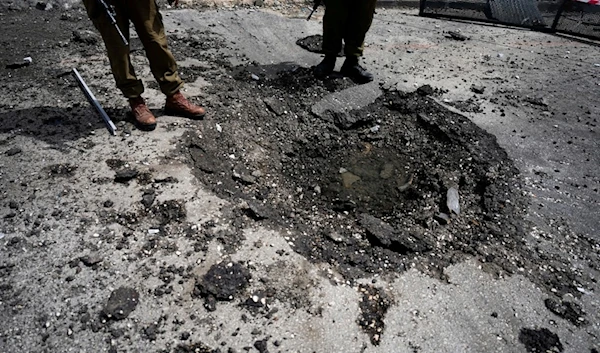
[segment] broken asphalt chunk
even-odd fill
[[[45,168],[46,169],[48,170],[50,175],[53,176],[69,177],[73,175],[75,171],[79,167],[66,163],[68,164],[57,164],[51,165]]]
[[[177,183],[179,182],[177,178],[170,176],[169,176],[165,178],[157,178],[153,181],[156,183]]]
[[[337,212],[353,211],[357,206],[355,202],[351,200],[345,199],[347,200],[341,199],[336,199],[332,201],[332,210],[336,211]]]
[[[9,156],[13,156],[22,152],[22,149],[15,147],[16,148],[12,148],[5,152],[6,155]]]
[[[17,147],[13,148],[12,148],[5,152],[3,153],[8,156],[13,156],[18,154],[22,152],[23,152],[23,150]]]
[[[194,163],[194,167],[198,169],[207,174],[211,174],[220,169],[219,161],[208,151],[202,146],[195,143],[192,143],[189,147],[189,152],[192,159]]]
[[[242,207],[242,211],[249,217],[256,221],[267,219],[269,218],[269,213],[267,208],[255,202],[249,202],[245,203]]]
[[[394,237],[395,229],[389,224],[371,215],[363,213],[359,215],[358,219],[360,224],[365,230],[368,236],[374,243],[382,245],[384,247],[390,247],[392,243],[392,238]]]
[[[351,113],[353,112],[340,112],[332,111],[331,113],[332,119],[335,125],[341,129],[346,130],[353,129],[367,125],[372,123],[373,119],[371,116],[356,114]]]
[[[244,184],[246,185],[250,185],[256,183],[256,177],[254,177],[248,169],[243,165],[238,165],[233,168],[232,175],[233,179],[239,181]]]
[[[95,32],[88,30],[74,30],[73,33],[73,40],[76,42],[91,45],[97,44],[99,39],[97,34]]]
[[[485,90],[485,86],[479,85],[472,85],[470,89],[473,92],[477,94],[483,94]]]
[[[154,221],[161,225],[168,224],[174,222],[181,222],[186,219],[187,215],[187,210],[185,204],[182,200],[168,200],[157,204],[155,204],[151,209],[149,213],[153,215]]]
[[[92,253],[94,254],[89,254],[81,257],[80,259],[83,264],[89,267],[91,267],[101,262],[103,259],[101,255],[97,253]]]
[[[197,343],[187,344],[179,344],[173,351],[173,353],[218,353],[222,351],[219,349],[213,349],[201,342],[195,342]]]
[[[150,208],[154,202],[156,198],[156,195],[155,190],[151,189],[149,190],[144,191],[141,202],[145,208]]]
[[[454,31],[448,31],[446,37],[447,38],[449,38],[460,41],[464,41],[468,39],[470,39],[469,38],[462,34],[458,32]]]
[[[384,247],[401,254],[405,254],[430,251],[431,247],[431,241],[425,233],[400,231],[395,228],[386,222],[369,214],[363,213],[358,216],[359,223],[365,230],[368,240],[374,245]]]
[[[135,179],[139,174],[140,173],[136,170],[132,169],[124,169],[126,170],[121,170],[116,172],[116,175],[114,181],[118,183],[126,183],[133,179]]]
[[[579,305],[573,302],[565,301],[558,301],[552,298],[548,298],[544,301],[545,307],[558,316],[570,322],[576,326],[582,326],[588,323],[584,317],[585,313]]]
[[[139,301],[139,293],[135,289],[127,287],[120,287],[112,292],[102,313],[107,319],[121,320],[127,318],[131,312],[135,309]]]
[[[268,342],[268,338],[264,338],[266,339],[256,341],[254,344],[254,346],[259,352],[260,353],[269,353],[267,344]]]
[[[415,91],[420,95],[423,96],[428,96],[433,95],[434,91],[435,92],[432,86],[428,84],[421,86]]]
[[[529,97],[529,96],[524,98],[525,101],[533,105],[535,105],[543,107],[548,107],[548,104],[545,98],[541,97]]]
[[[276,98],[272,97],[268,97],[263,99],[263,101],[268,108],[268,109],[274,113],[279,116],[286,114],[288,109],[286,103]]]
[[[220,263],[212,266],[204,276],[198,280],[194,289],[193,296],[202,297],[206,299],[205,307],[208,309],[215,307],[217,301],[231,301],[244,290],[249,284],[251,277],[250,271],[245,266],[238,262],[233,263]]]

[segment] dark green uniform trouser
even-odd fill
[[[363,52],[365,36],[371,25],[375,10],[376,0],[325,0],[325,13],[323,21],[323,52],[327,55],[336,55],[340,52],[342,45],[342,39],[344,42],[344,54],[348,57],[361,57]]]
[[[133,23],[136,31],[144,47],[150,66],[151,71],[158,83],[162,92],[168,96],[174,94],[184,85],[178,74],[176,61],[169,49],[162,19],[155,0],[104,0],[109,4],[115,5],[116,19],[119,27],[124,36],[129,40],[129,22]],[[143,82],[137,78],[131,62],[129,46],[124,45],[117,31],[112,25],[96,0],[83,0],[89,17],[100,33],[105,44],[113,75],[117,86],[127,98],[135,98],[140,96],[144,90]]]

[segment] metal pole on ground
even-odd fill
[[[77,70],[73,67],[73,73],[80,87],[84,93],[90,104],[95,108],[96,112],[100,115],[104,122],[111,135],[116,135],[116,127],[110,118],[104,110],[100,104],[86,84]]]

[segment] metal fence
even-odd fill
[[[532,0],[420,0],[420,15],[430,17],[444,17],[468,20],[475,20],[530,28],[541,31],[565,33],[597,40],[600,39],[600,0],[548,0],[544,1]]]

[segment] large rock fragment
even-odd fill
[[[126,318],[136,307],[139,301],[139,293],[135,289],[127,287],[120,287],[111,293],[106,305],[101,313],[108,319],[121,320]]]
[[[231,301],[249,285],[251,275],[248,269],[239,262],[233,263],[222,263],[212,266],[205,275],[197,281],[193,294],[195,296],[202,297],[206,299],[205,307],[211,311],[216,310],[216,301]]]

